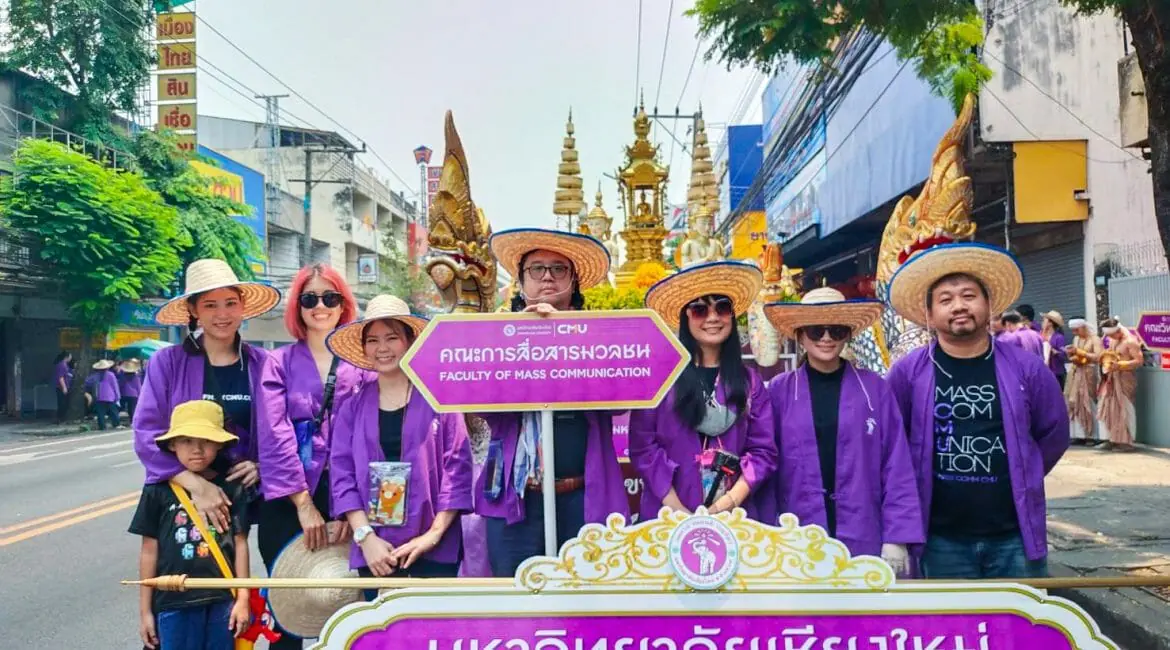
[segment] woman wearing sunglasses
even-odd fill
[[[773,433],[772,407],[760,377],[743,364],[736,318],[747,310],[763,285],[762,273],[754,265],[737,262],[717,262],[695,265],[657,283],[648,292],[644,301],[675,329],[692,359],[665,400],[655,409],[631,413],[629,444],[631,462],[644,480],[640,511],[642,519],[655,518],[663,506],[691,513],[701,504],[713,513],[744,507],[750,517],[755,515],[755,503],[748,497],[775,470],[777,455]]]
[[[798,342],[805,358],[799,368],[774,378],[769,389],[775,417],[775,434],[781,462],[775,478],[756,498],[766,522],[775,524],[780,513],[793,512],[804,525],[816,524],[847,545],[852,554],[880,555],[900,575],[908,571],[907,545],[925,542],[913,467],[897,401],[883,379],[871,371],[856,368],[840,357],[845,346],[853,336],[871,326],[881,314],[883,304],[876,300],[848,300],[836,289],[822,288],[809,291],[799,303],[772,303],[763,308],[768,319],[781,334]]]

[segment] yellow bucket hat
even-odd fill
[[[156,438],[156,444],[182,437],[201,439],[222,444],[234,442],[239,438],[224,429],[224,414],[222,409],[216,402],[208,400],[194,400],[178,405],[172,413],[170,431]]]

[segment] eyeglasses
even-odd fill
[[[570,270],[569,266],[562,264],[542,265],[544,264],[534,264],[527,267],[524,271],[528,275],[530,279],[543,279],[546,275],[550,275],[554,280],[561,280],[565,278]]]
[[[838,342],[848,339],[852,332],[849,327],[841,325],[813,325],[802,328],[803,333],[807,335],[811,340],[816,341],[822,339],[826,332],[827,332],[832,340]]]
[[[343,303],[343,298],[340,293],[333,291],[327,291],[320,295],[314,292],[305,292],[300,295],[299,300],[300,307],[304,309],[311,309],[316,307],[319,303],[323,303],[325,307],[330,309],[339,307]]]
[[[733,305],[730,299],[724,298],[718,298],[711,304],[704,301],[695,301],[687,306],[688,313],[692,319],[699,320],[703,320],[707,318],[712,308],[713,308],[716,315],[723,317],[729,316],[733,314]]]

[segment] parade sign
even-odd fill
[[[1151,349],[1163,351],[1170,351],[1170,312],[1147,312],[1141,314],[1137,330],[1143,342]]]
[[[605,526],[590,524],[555,557],[531,558],[521,566],[511,587],[413,588],[387,593],[374,602],[347,605],[327,621],[315,649],[532,650],[986,650],[1017,648],[1053,650],[1118,650],[1118,645],[1104,636],[1093,620],[1077,604],[1019,584],[974,582],[896,582],[889,566],[874,556],[851,557],[843,543],[829,538],[819,526],[800,526],[793,515],[784,515],[776,528],[747,519],[742,510],[709,517],[702,508],[695,516],[664,511],[659,519],[628,527],[619,515],[612,515]]]
[[[546,317],[531,313],[445,314],[432,319],[400,364],[413,383],[437,412],[469,412],[653,408],[661,401],[691,357],[657,315],[649,310],[601,312],[559,312]]]

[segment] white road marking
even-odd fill
[[[99,459],[133,452],[133,449],[125,449],[121,450],[98,455],[92,457],[94,460]]]
[[[119,468],[128,466],[133,465],[140,465],[140,460],[136,458],[135,459],[128,461],[116,464],[109,466],[112,468]]]
[[[72,449],[42,454],[34,453],[25,453],[10,455],[0,455],[0,466],[14,465],[32,461],[43,460],[81,453],[132,445],[134,440],[122,440],[109,443],[90,445],[86,445]]]
[[[16,452],[23,452],[29,450],[77,442],[82,442],[116,436],[133,436],[133,430],[122,430],[113,432],[90,435],[72,435],[62,439],[53,441],[17,447],[0,447],[0,454],[4,454]]]

